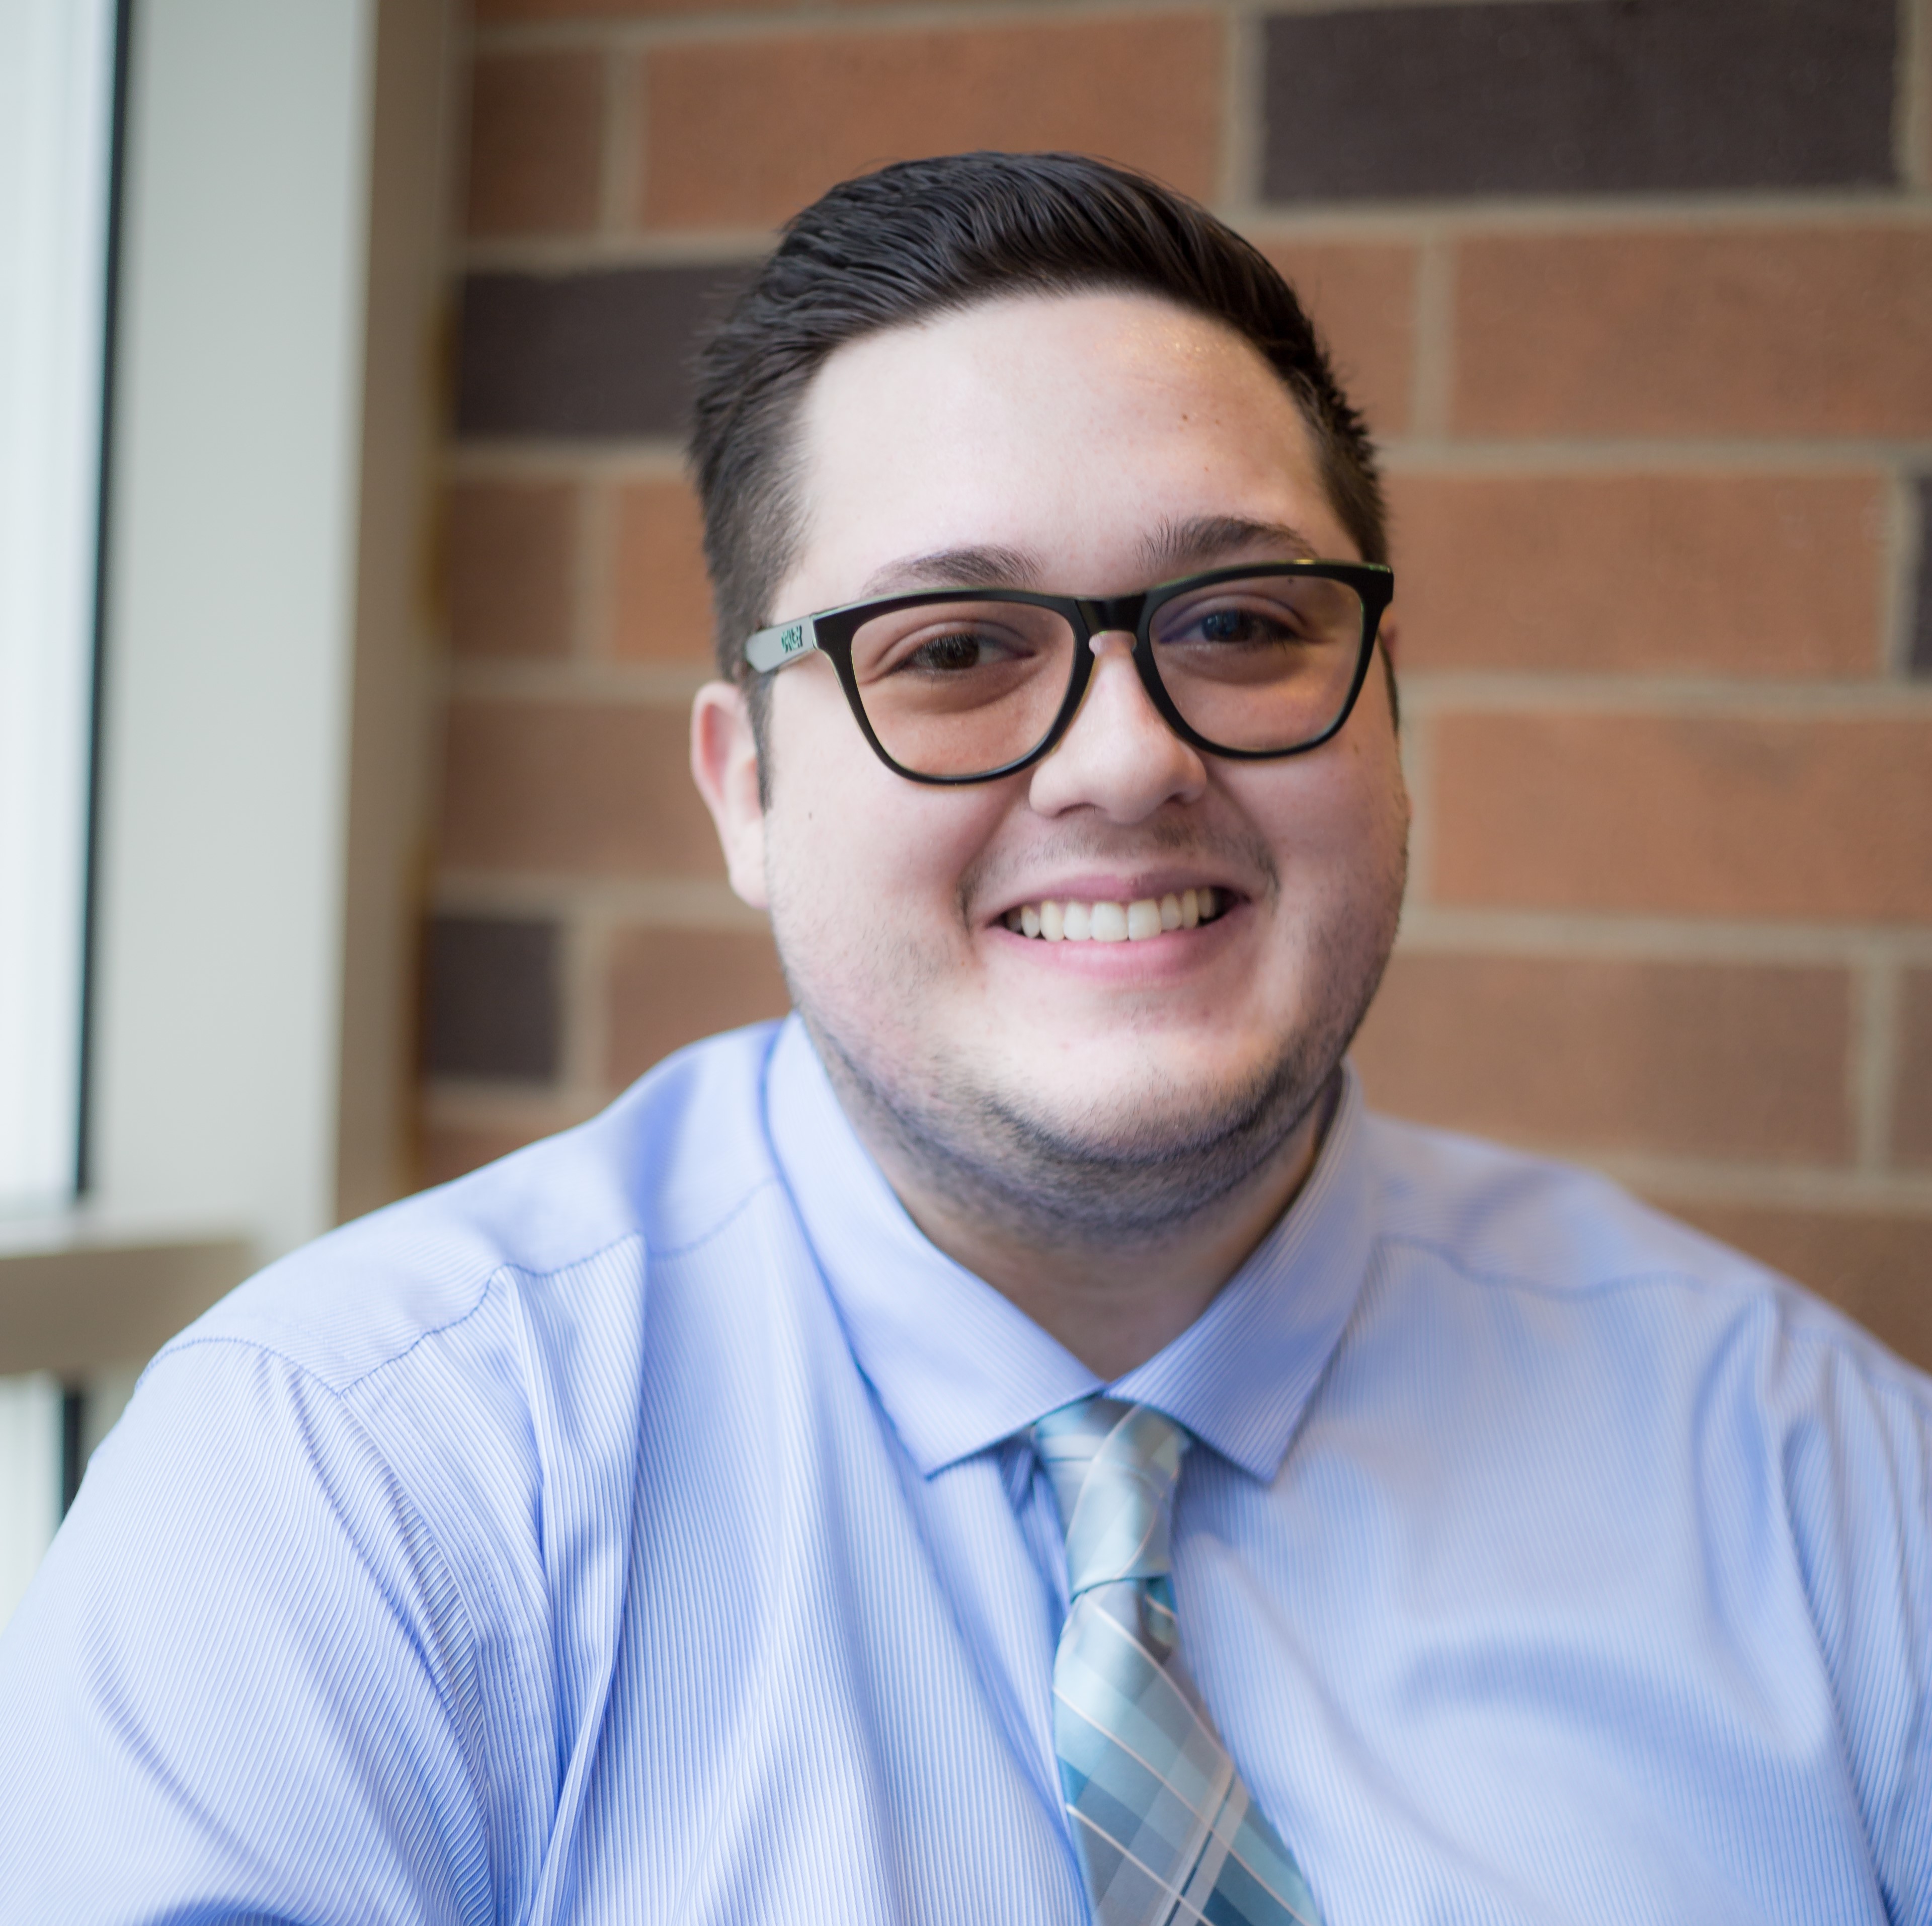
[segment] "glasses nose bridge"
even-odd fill
[[[1103,598],[1079,598],[1078,604],[1088,631],[1088,639],[1104,632],[1120,631],[1138,638],[1138,627],[1151,591],[1143,590],[1125,595]]]

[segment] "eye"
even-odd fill
[[[1171,624],[1164,622],[1161,640],[1172,645],[1194,644],[1233,647],[1265,648],[1292,644],[1304,639],[1303,626],[1293,609],[1275,602],[1246,600],[1190,608]]]
[[[983,631],[961,628],[922,640],[901,659],[900,668],[940,674],[970,670],[1010,657],[1013,651]]]
[[[1263,612],[1255,609],[1228,608],[1205,612],[1192,626],[1202,640],[1214,644],[1259,645],[1286,640],[1289,631],[1277,611]]]

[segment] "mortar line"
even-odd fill
[[[1730,197],[1661,194],[1643,198],[1438,200],[1306,204],[1216,200],[1216,210],[1232,226],[1269,242],[1353,241],[1420,244],[1438,235],[1468,240],[1548,238],[1559,240],[1599,233],[1620,238],[1720,228],[1742,233],[1844,230],[1848,223],[1912,232],[1932,224],[1932,190],[1892,188],[1864,195]],[[566,235],[456,236],[458,258],[466,268],[552,266],[577,260],[734,258],[761,254],[772,244],[776,226],[751,225],[633,229],[616,236],[596,230]]]
[[[1894,162],[1900,181],[1922,187],[1932,184],[1932,9],[1922,0],[1898,0],[1897,68],[1898,79],[1894,121]]]
[[[1752,680],[1656,674],[1604,674],[1473,670],[1409,671],[1402,682],[1406,712],[1424,715],[1564,711],[1608,716],[1696,717],[1729,721],[1822,720],[1925,722],[1932,719],[1932,684],[1912,686],[1888,681]]]
[[[1565,1148],[1558,1152],[1573,1161],[1586,1162],[1633,1190],[1660,1201],[1724,1202],[1869,1214],[1876,1213],[1932,1218],[1932,1178],[1898,1173],[1870,1174],[1846,1168],[1726,1161],[1613,1151],[1583,1153]]]
[[[1705,916],[1619,911],[1497,909],[1420,904],[1406,910],[1400,946],[1410,953],[1774,967],[1897,969],[1932,961],[1932,926]]]
[[[446,443],[441,458],[446,478],[457,480],[603,478],[614,479],[658,479],[682,476],[682,453],[679,441],[667,435],[622,441],[566,441],[545,438],[478,440]]]
[[[524,659],[470,658],[454,666],[448,692],[452,700],[488,703],[590,702],[649,707],[686,706],[712,671],[704,664],[620,662],[602,652],[565,657]]]
[[[1222,153],[1214,202],[1217,209],[1249,205],[1260,194],[1265,126],[1264,28],[1256,0],[1236,0],[1222,10],[1223,32],[1222,84],[1224,95]]]
[[[640,190],[645,154],[640,62],[626,50],[614,47],[607,51],[604,67],[604,135],[601,160],[599,238],[617,244],[635,233],[640,225],[643,202]]]

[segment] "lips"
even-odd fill
[[[1192,928],[1217,918],[1232,900],[1229,892],[1214,886],[1196,886],[1179,891],[1125,902],[1077,898],[1045,898],[1009,910],[1003,920],[1006,928],[1027,938],[1049,942],[1133,942],[1147,940],[1173,931]]]

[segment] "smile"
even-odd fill
[[[1216,919],[1228,904],[1228,893],[1211,886],[1124,903],[1109,901],[1048,900],[1021,906],[1007,912],[1004,920],[1006,927],[1026,937],[1048,941],[1140,942],[1177,929],[1190,929]]]

